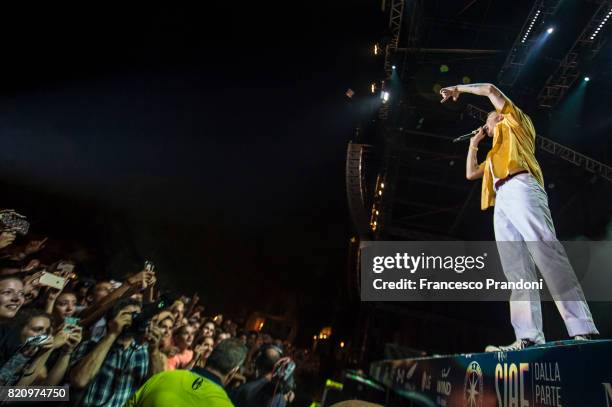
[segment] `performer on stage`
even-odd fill
[[[598,333],[581,288],[562,245],[558,242],[550,212],[541,169],[535,157],[535,130],[530,118],[495,86],[491,84],[470,84],[441,88],[442,103],[450,99],[456,101],[462,92],[488,97],[495,108],[488,116],[485,125],[471,138],[467,156],[466,177],[470,180],[482,179],[481,210],[494,206],[494,230],[503,270],[508,281],[536,281],[535,264],[544,278],[571,337],[576,340],[588,340],[591,336]],[[511,320],[516,336],[516,342],[506,346],[488,346],[485,351],[503,351],[518,350],[545,342],[542,326],[540,296],[536,290],[512,292],[510,303]],[[493,138],[493,144],[484,162],[477,164],[477,152],[479,143],[486,135]]]

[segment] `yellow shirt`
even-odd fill
[[[504,114],[504,118],[494,127],[493,145],[484,162],[480,164],[480,168],[484,171],[482,180],[481,209],[485,210],[495,203],[495,191],[489,162],[492,162],[495,177],[501,179],[520,170],[527,170],[543,187],[544,183],[542,172],[535,156],[535,140],[536,134],[531,119],[507,98],[504,107],[498,112]]]
[[[178,370],[167,371],[156,374],[149,379],[143,385],[128,401],[124,407],[172,407],[195,406],[222,407],[233,407],[233,405],[224,389],[218,384],[207,378],[187,370],[176,369]]]

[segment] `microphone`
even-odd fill
[[[479,129],[476,129],[471,132],[460,136],[452,140],[453,143],[455,143],[467,140],[471,138],[474,135],[478,133]],[[484,126],[483,129],[484,131]]]

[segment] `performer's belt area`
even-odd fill
[[[495,183],[495,190],[497,190],[503,185],[511,179],[516,176],[521,174],[528,173],[530,172],[526,170],[522,170],[515,173],[511,174],[504,178],[500,179],[498,179]]]

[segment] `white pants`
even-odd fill
[[[564,321],[570,336],[598,333],[581,288],[563,247],[557,240],[554,226],[548,206],[548,200],[546,192],[536,179],[527,173],[514,177],[501,186],[497,192],[494,210],[494,230],[504,274],[509,282],[522,280],[537,281],[535,266],[536,264],[555,300],[556,305]],[[542,317],[539,293],[535,290],[512,292],[510,304],[511,320],[517,339],[529,339],[537,343],[545,342],[542,326]]]

